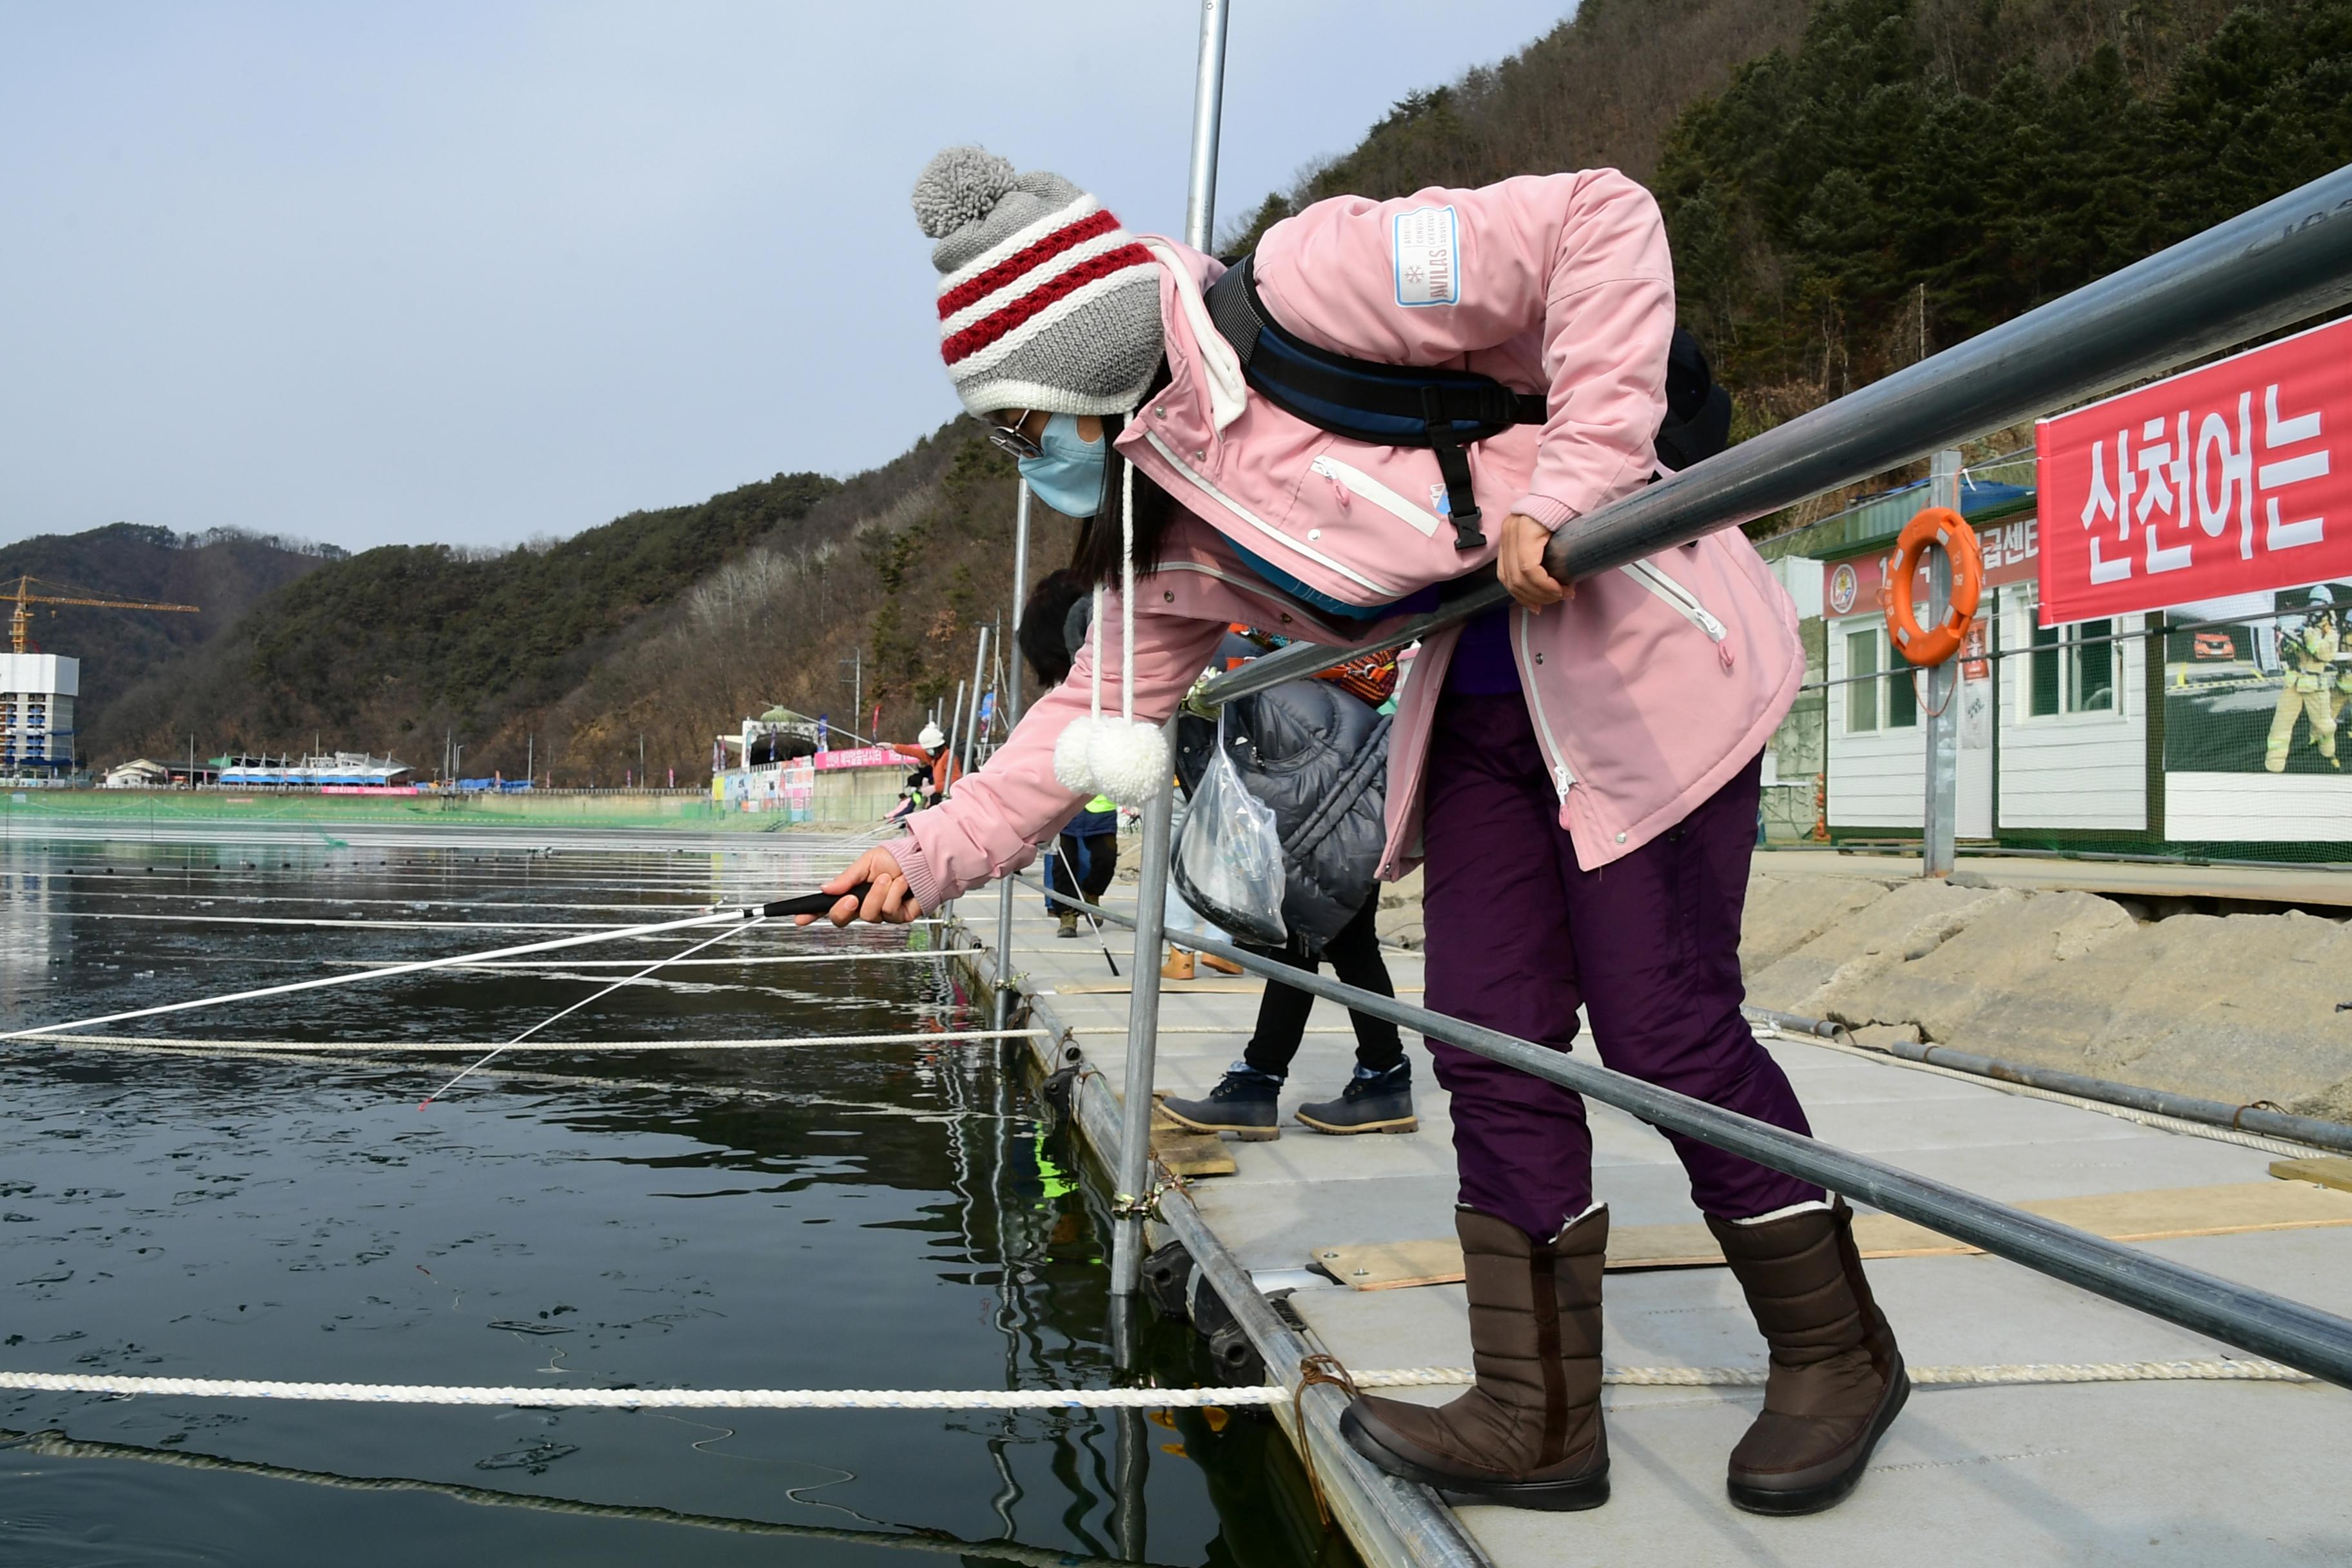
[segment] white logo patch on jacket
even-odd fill
[[[1455,209],[1450,205],[1412,209],[1395,215],[1392,229],[1392,258],[1396,302],[1401,306],[1411,307],[1459,304],[1459,265],[1458,222]]]

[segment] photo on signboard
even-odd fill
[[[2352,746],[2343,735],[2352,718],[2352,581],[2338,581],[2179,605],[2168,613],[2164,656],[2165,766],[2168,772],[2309,775],[2342,775]]]

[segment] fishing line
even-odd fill
[[[524,1030],[521,1034],[479,1058],[426,1096],[417,1108],[422,1111],[457,1084],[508,1049],[519,1045],[539,1031],[620,988],[650,975],[675,958],[685,958],[738,935],[761,922],[766,917],[758,914],[742,924],[722,931],[677,954],[660,959],[632,975],[617,980]]]
[[[1102,921],[1082,905],[1077,905],[1093,928],[1111,973],[1115,978],[1122,977],[1104,935]],[[1053,851],[1074,894],[1079,889],[1079,882],[1057,836]],[[1059,901],[1059,897],[1049,886],[1041,889],[1049,900]],[[1076,905],[1076,900],[1073,899],[1068,901]]]
[[[184,1011],[457,966],[471,962],[520,957],[601,942],[675,932],[722,923],[738,925],[780,916],[824,913],[843,895],[818,894],[727,909],[678,921],[639,925],[595,928],[587,933],[471,953],[406,962],[348,974],[333,975],[0,1033],[0,1041],[23,1039]],[[866,885],[861,883],[851,894],[862,898]]]

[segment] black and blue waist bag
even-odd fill
[[[1516,425],[1545,423],[1550,414],[1545,395],[1516,392],[1491,377],[1465,371],[1395,365],[1337,354],[1307,342],[1275,321],[1254,286],[1251,258],[1244,258],[1209,288],[1205,299],[1213,321],[1237,354],[1251,389],[1285,411],[1329,433],[1370,444],[1433,449],[1445,487],[1457,550],[1475,549],[1486,544],[1465,447]],[[1694,335],[1677,326],[1669,351],[1666,382],[1668,409],[1654,443],[1660,465],[1676,471],[1722,450],[1727,444],[1732,408],[1727,392],[1713,382],[1706,354]]]

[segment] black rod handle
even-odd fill
[[[817,892],[770,902],[758,907],[758,913],[767,918],[788,917],[802,915],[822,916],[828,913],[843,897],[855,897],[862,901],[871,887],[870,882],[860,882],[845,893]]]

